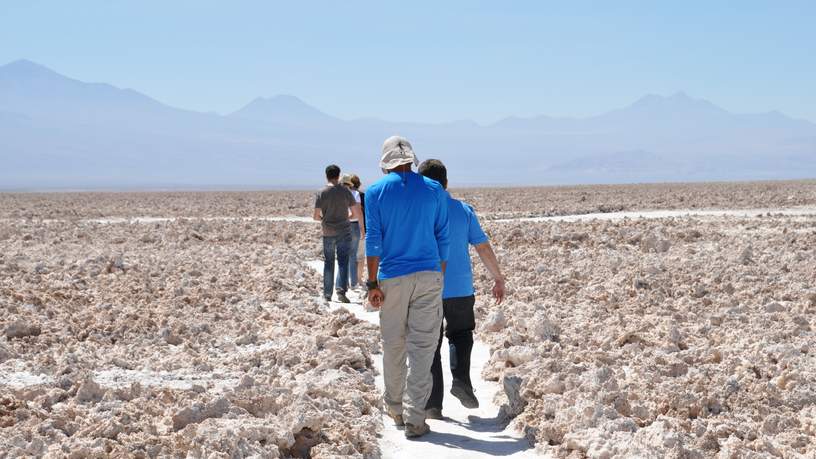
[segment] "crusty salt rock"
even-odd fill
[[[764,311],[769,313],[782,312],[786,311],[786,308],[784,306],[777,302],[772,302],[765,304],[763,307]]]
[[[668,339],[669,343],[677,345],[681,343],[682,338],[679,329],[676,325],[672,325],[669,330]]]
[[[7,360],[14,358],[15,354],[5,346],[1,343],[0,344],[0,364],[1,364]]]
[[[171,328],[165,327],[160,331],[160,335],[163,340],[168,344],[173,345],[179,345],[183,343],[182,338],[175,333]]]
[[[532,320],[532,324],[528,325],[535,336],[543,340],[558,341],[560,334],[560,327],[549,319],[542,313],[537,313]]]
[[[633,343],[645,343],[645,341],[640,334],[634,331],[627,331],[622,334],[615,340],[615,344],[619,347],[622,347],[628,344]]]
[[[665,376],[672,377],[677,377],[685,375],[688,371],[688,366],[685,362],[679,361],[681,362],[671,362],[664,368],[662,372]]]
[[[645,253],[653,252],[660,253],[667,252],[671,246],[671,242],[667,239],[655,233],[650,233],[640,239],[640,245],[641,251]]]
[[[80,403],[96,402],[100,401],[104,396],[105,392],[93,379],[91,376],[86,376],[76,392],[76,398]]]
[[[540,388],[541,392],[545,394],[563,394],[566,389],[565,385],[563,381],[561,381],[559,377],[554,375],[545,382]]]
[[[807,293],[806,297],[810,303],[811,306],[816,306],[816,291],[812,291],[812,292]]]
[[[652,276],[660,274],[662,271],[661,267],[657,265],[649,265],[644,269],[644,273]]]
[[[693,285],[691,295],[695,298],[702,298],[708,294],[709,292],[705,285],[701,283],[700,283]]]
[[[506,320],[503,312],[500,308],[490,313],[486,319],[484,323],[483,327],[486,331],[493,332],[497,332],[503,329],[506,324]]]
[[[225,398],[221,397],[209,403],[196,403],[191,406],[186,407],[173,414],[171,419],[174,432],[180,430],[191,424],[199,423],[206,419],[220,417],[227,413],[231,405],[229,401]]]
[[[521,395],[522,378],[518,375],[505,375],[502,381],[502,386],[509,402],[501,407],[500,416],[506,419],[511,419],[519,415],[529,403]]]
[[[569,233],[557,234],[552,236],[552,240],[557,242],[560,241],[583,241],[589,238],[588,233],[584,232],[567,232]]]
[[[235,342],[235,344],[240,345],[244,345],[251,344],[257,342],[258,337],[257,334],[253,333],[246,333],[238,338]]]
[[[634,277],[632,286],[635,290],[644,289],[648,289],[650,286],[648,282],[644,278],[638,277]]]
[[[255,383],[255,380],[249,375],[243,375],[236,389],[241,389],[248,388],[252,387]]]
[[[749,246],[744,247],[740,253],[737,258],[738,263],[745,265],[750,264],[752,261],[753,253],[753,249],[751,245],[747,245]]]
[[[5,335],[8,339],[21,338],[29,336],[37,336],[41,334],[41,329],[39,325],[35,323],[32,323],[21,320],[17,320],[7,326],[4,332]]]
[[[509,363],[513,366],[518,366],[530,361],[534,360],[537,356],[536,350],[529,346],[511,346],[510,348],[504,349],[500,349],[493,353],[492,359]]]

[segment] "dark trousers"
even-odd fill
[[[444,332],[449,344],[450,362],[450,368],[453,380],[463,382],[467,387],[472,387],[470,376],[470,360],[473,343],[473,331],[475,327],[474,306],[476,297],[472,296],[443,299],[444,323]],[[434,408],[441,409],[444,395],[443,373],[441,361],[442,328],[441,327],[437,346],[431,369],[433,380],[433,388],[425,409]]]
[[[337,291],[341,293],[345,293],[348,286],[348,264],[351,242],[351,235],[350,230],[335,236],[323,236],[324,269],[323,290],[324,297],[331,298],[334,283],[335,251],[337,260],[339,274],[337,284]]]

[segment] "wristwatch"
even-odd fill
[[[366,286],[367,290],[378,289],[379,287],[379,285],[377,280],[372,281],[368,280],[370,281],[366,281]]]

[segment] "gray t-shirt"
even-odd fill
[[[323,236],[335,236],[350,231],[349,212],[349,208],[357,203],[349,189],[341,185],[328,185],[316,194],[315,208],[320,209],[322,214],[322,226]]]

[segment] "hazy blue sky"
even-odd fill
[[[680,89],[736,112],[758,112],[778,109],[792,116],[816,120],[816,1],[696,1],[496,2],[229,1],[66,1],[0,0],[0,64],[26,57],[75,78],[134,88],[173,106],[222,113],[233,111],[257,96],[293,94],[331,114],[344,118],[372,116],[395,120],[441,121],[468,118],[488,123],[509,115],[587,115],[626,105],[646,93],[671,94]]]

